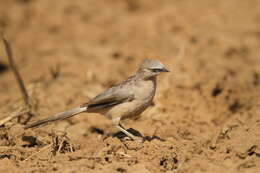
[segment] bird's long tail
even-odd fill
[[[83,112],[87,110],[87,107],[78,107],[64,112],[58,113],[52,116],[42,120],[37,121],[31,124],[25,126],[25,129],[36,127],[47,123],[59,120],[61,120],[72,117],[73,116]]]

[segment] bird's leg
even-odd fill
[[[126,130],[119,122],[120,122],[120,118],[118,118],[120,117],[116,118],[112,120],[114,124],[116,127],[117,128],[126,135],[132,139],[138,141],[138,142],[142,142],[144,140],[140,138],[136,136],[135,136]]]

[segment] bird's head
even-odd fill
[[[144,59],[138,70],[138,73],[143,75],[142,76],[146,79],[150,79],[148,78],[154,77],[163,72],[170,72],[170,71],[166,69],[166,68],[159,60],[151,59],[145,58],[147,59]]]

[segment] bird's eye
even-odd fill
[[[151,68],[152,72],[157,73],[163,71],[160,69],[152,69]]]

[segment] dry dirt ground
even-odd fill
[[[260,1],[224,0],[213,1],[208,0],[85,0],[0,0],[0,27],[12,44],[16,61],[30,95],[38,107],[37,114],[27,121],[28,115],[14,119],[0,128],[0,172],[117,172],[121,173],[176,172],[180,173],[195,172],[242,172],[259,172],[260,168]],[[55,113],[80,105],[108,87],[120,82],[135,71],[141,61],[145,56],[161,60],[172,72],[158,77],[158,89],[153,106],[143,113],[141,119],[122,122],[128,129],[143,135],[146,140],[142,146],[135,142],[124,138],[105,117],[95,114],[84,114],[37,129],[23,130],[24,124],[38,120]],[[0,120],[22,107],[22,97],[7,60],[2,42],[0,48]]]

